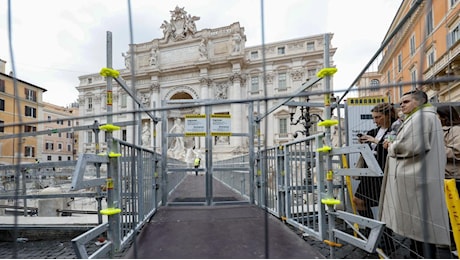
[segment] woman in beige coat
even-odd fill
[[[385,169],[385,189],[382,188],[382,221],[396,233],[411,239],[411,256],[416,257],[416,253],[427,258],[436,258],[436,245],[449,245],[449,225],[443,185],[446,158],[445,154],[442,127],[435,108],[428,103],[426,93],[417,90],[405,93],[401,99],[401,109],[406,116],[406,118],[400,127],[394,141],[390,143],[386,141],[383,145],[388,147],[388,157]]]

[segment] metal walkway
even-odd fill
[[[321,253],[310,245],[280,220],[267,213],[259,207],[245,203],[231,205],[230,201],[235,202],[243,202],[244,199],[214,179],[213,184],[214,188],[213,197],[221,201],[226,199],[230,205],[208,206],[168,206],[160,207],[149,223],[145,225],[137,237],[136,241],[126,253],[124,258],[221,258],[301,258],[305,259],[318,258],[325,258]],[[204,199],[204,176],[198,175],[188,175],[170,197],[170,201],[192,201]]]

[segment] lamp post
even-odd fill
[[[300,116],[295,120],[294,121],[294,116],[296,112],[297,108],[297,105],[289,105],[288,107],[290,115],[290,119],[291,125],[296,125],[300,123],[304,126],[304,130],[297,130],[293,135],[295,139],[298,135],[299,132],[305,136],[309,136],[310,134],[310,130],[311,126],[319,121],[323,121],[322,117],[318,114],[314,113],[310,113],[310,107],[308,106],[300,106]],[[312,119],[313,116],[317,117],[316,121]],[[308,97],[307,100],[307,104],[309,100],[309,98]]]

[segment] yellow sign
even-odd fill
[[[107,91],[106,102],[107,105],[110,106],[112,105],[112,91]]]
[[[347,98],[347,105],[353,105],[357,106],[362,105],[373,105],[381,103],[388,103],[388,97],[382,96],[375,96],[373,97],[361,97],[351,98]]]

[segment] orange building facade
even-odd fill
[[[38,156],[39,152],[42,148],[42,136],[27,136],[28,133],[42,130],[42,125],[37,124],[37,121],[44,119],[41,117],[43,108],[42,96],[46,89],[37,86],[18,79],[15,81],[12,76],[5,74],[5,61],[0,60],[0,137],[5,137],[0,140],[0,164],[34,163]],[[18,98],[15,98],[15,84]],[[18,136],[20,132],[25,134],[22,136]]]
[[[360,81],[360,85],[368,86],[366,94],[360,91],[360,95],[382,95],[390,97],[390,102],[397,103],[402,95],[409,90],[417,88],[424,90],[433,102],[454,102],[460,100],[460,83],[452,80],[427,84],[420,84],[424,81],[460,75],[460,7],[459,0],[435,0],[431,1],[403,0],[384,39],[385,46],[380,54],[381,59],[378,64],[378,72],[366,73]],[[373,82],[381,86],[372,92]]]

